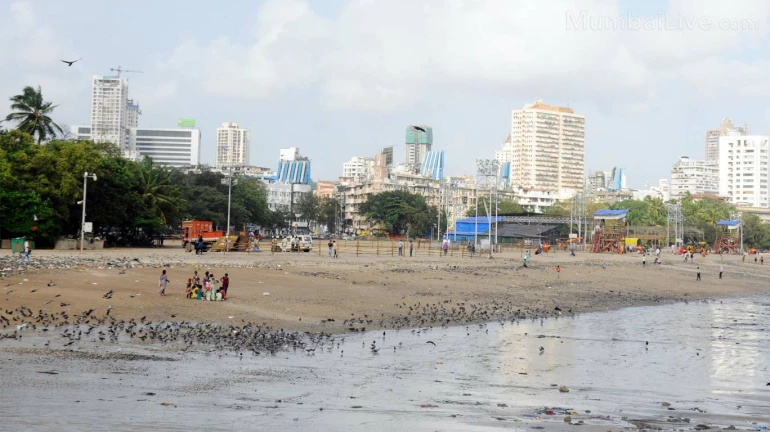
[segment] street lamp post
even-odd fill
[[[90,178],[96,182],[97,178],[96,174],[89,174],[88,172],[84,172],[83,194],[82,207],[81,235],[80,250],[80,254],[82,254],[84,246],[84,242],[86,210],[87,183],[87,179]]]
[[[226,233],[225,248],[225,252],[226,254],[229,250],[230,222],[231,212],[231,194],[233,182],[233,170],[232,165],[229,167],[228,184],[228,200],[227,223]]]

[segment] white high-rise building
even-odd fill
[[[735,135],[733,136],[720,136],[719,141],[719,194],[725,198],[727,202],[739,207],[768,208],[768,181],[768,136],[746,135]]]
[[[706,148],[705,146],[706,162],[719,163],[719,145],[720,137],[731,135],[746,135],[748,132],[746,127],[736,127],[729,118],[725,118],[721,123],[719,128],[707,130],[706,135]]]
[[[349,161],[344,163],[342,177],[353,178],[359,181],[367,180],[372,177],[374,170],[374,158],[368,157],[352,157]]]
[[[719,167],[715,163],[692,159],[686,156],[681,156],[678,161],[671,169],[670,198],[680,200],[686,191],[691,194],[716,195],[719,193]]]
[[[495,158],[499,163],[501,165],[505,163],[512,162],[513,157],[514,149],[513,145],[511,141],[511,137],[510,134],[502,145],[501,149],[495,152]]]
[[[177,167],[195,166],[200,165],[200,148],[201,134],[199,129],[150,129],[130,128],[129,133],[129,144],[126,152],[139,159],[145,156],[152,158],[155,163],[166,166]]]
[[[565,199],[584,189],[584,147],[585,143],[584,126],[585,120],[584,116],[575,114],[572,108],[551,106],[538,102],[527,105],[523,108],[512,112],[512,125],[510,139],[512,148],[511,155],[511,184],[526,188],[535,188],[555,192],[560,199]]]
[[[216,167],[242,166],[249,164],[250,136],[250,131],[240,127],[237,123],[229,122],[225,122],[217,129],[216,144]]]
[[[125,151],[128,144],[128,128],[133,127],[138,127],[138,117],[140,113],[138,105],[128,98],[128,80],[116,76],[93,76],[92,88],[91,121],[91,139],[96,142],[110,142],[118,145],[121,150]]]

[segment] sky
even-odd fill
[[[404,134],[409,123],[433,126],[435,150],[446,150],[446,175],[474,174],[476,158],[492,158],[510,132],[511,111],[539,99],[548,104],[568,106],[585,116],[585,172],[622,167],[627,173],[629,186],[639,188],[667,177],[680,154],[703,159],[706,129],[716,128],[724,117],[748,126],[751,134],[770,135],[770,45],[768,41],[770,2],[763,0],[580,1],[446,0],[282,0],[213,2],[200,0],[135,0],[127,2],[35,0],[9,1],[0,1],[0,99],[20,93],[24,85],[41,86],[45,98],[59,105],[52,116],[62,126],[88,123],[92,75],[109,75],[117,67],[145,72],[129,75],[129,95],[141,105],[140,127],[175,127],[178,118],[195,118],[202,134],[201,162],[213,164],[215,131],[222,122],[237,122],[251,130],[251,165],[277,167],[279,148],[296,147],[313,161],[313,179],[332,180],[341,175],[342,164],[353,156],[372,156],[379,148],[394,145],[396,162],[405,160]],[[84,58],[70,68],[58,60]],[[0,103],[0,116],[6,117],[10,103]]]

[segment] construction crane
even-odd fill
[[[143,73],[142,71],[130,70],[126,70],[121,68],[121,66],[116,67],[118,68],[110,68],[110,72],[111,71],[117,72],[117,76],[120,77],[120,75],[122,72],[131,73]]]

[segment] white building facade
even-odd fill
[[[706,135],[706,142],[705,153],[707,162],[719,163],[719,147],[720,137],[731,135],[746,135],[748,132],[746,127],[736,127],[729,118],[724,118],[719,127],[719,128],[707,130]]]
[[[121,150],[125,151],[128,143],[128,129],[133,126],[137,128],[139,111],[138,105],[131,101],[131,106],[129,110],[128,87],[128,80],[115,76],[93,76],[91,108],[91,139],[95,142],[107,142],[117,144]]]
[[[717,164],[703,160],[698,160],[692,159],[686,156],[681,156],[678,161],[671,169],[670,198],[680,200],[685,193],[696,194],[715,195],[719,194],[719,168]]]
[[[511,184],[526,189],[535,189],[556,192],[560,199],[566,199],[583,190],[584,184],[584,155],[585,151],[584,116],[576,114],[571,108],[546,105],[539,101],[533,104],[526,105],[523,109],[513,110],[509,149],[511,166]]]
[[[374,158],[370,157],[352,157],[348,162],[343,163],[342,177],[351,178],[355,179],[357,181],[361,181],[369,179],[373,175],[374,167]]]
[[[719,194],[725,198],[727,202],[739,207],[768,208],[768,136],[748,135],[734,135],[719,137]]]
[[[200,152],[201,134],[199,129],[152,129],[130,128],[129,133],[129,141],[127,153],[134,154],[136,159],[149,156],[157,164],[171,167],[200,166]]]
[[[250,139],[250,131],[240,127],[238,123],[230,122],[225,122],[217,129],[216,142],[216,167],[220,168],[223,167],[249,165]]]

